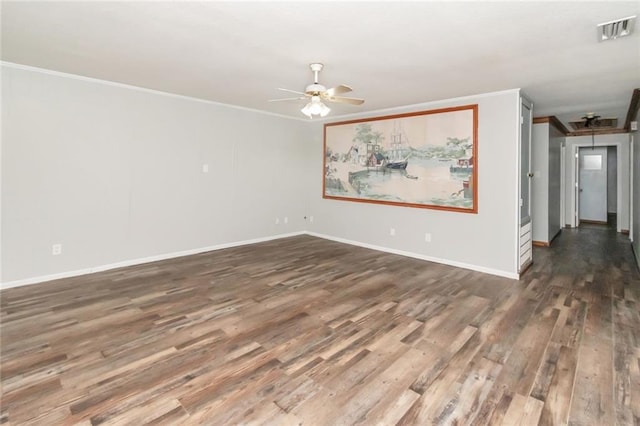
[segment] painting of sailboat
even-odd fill
[[[478,170],[477,131],[478,109],[477,104],[457,107],[324,124],[324,156],[323,197],[328,199],[385,204],[473,213],[477,213],[477,182]]]
[[[394,120],[394,131],[390,135],[390,142],[389,157],[387,157],[386,167],[390,169],[401,170],[405,170],[407,167],[409,158],[411,154],[409,150],[409,147],[406,135],[402,130],[402,122],[399,120]]]

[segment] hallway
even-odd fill
[[[548,351],[548,370],[565,369],[568,381],[575,370],[575,383],[571,401],[570,424],[637,424],[640,420],[640,280],[628,236],[616,233],[615,226],[582,224],[579,229],[564,229],[551,248],[536,248],[534,252],[534,265],[522,278],[532,286],[539,280],[541,287],[539,296],[549,300],[547,304],[559,310],[559,315],[571,330],[563,335],[562,342],[552,339]]]

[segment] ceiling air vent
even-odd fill
[[[636,16],[631,16],[629,17],[607,22],[598,25],[598,40],[601,41],[611,40],[632,34]]]
[[[568,122],[575,131],[586,130],[590,130],[609,129],[617,127],[617,118],[598,118],[592,121],[589,127],[586,126],[587,120],[573,121]]]

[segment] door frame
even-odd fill
[[[518,212],[518,222],[520,227],[521,227],[532,221],[531,215],[532,209],[531,203],[532,183],[532,172],[531,168],[532,160],[532,131],[533,127],[532,123],[533,115],[533,104],[526,96],[521,96],[520,107],[520,119],[519,142],[519,147],[518,151],[519,159],[519,172],[518,201],[519,205]],[[528,210],[526,219],[523,222],[521,210],[523,202],[521,201],[523,195],[521,190],[522,186],[521,176],[522,170],[526,165],[528,190],[527,192],[528,196],[527,204]],[[522,128],[525,119],[528,119],[529,124],[528,141],[528,164],[524,165],[522,163],[522,140],[525,135],[522,134]],[[525,110],[523,106],[528,110],[528,117],[525,117]]]
[[[521,257],[523,249],[521,243],[521,231],[523,227],[527,225],[531,226],[531,213],[532,209],[531,202],[531,165],[532,155],[531,155],[533,123],[533,103],[525,94],[521,93],[518,99],[518,111],[517,142],[517,169],[516,192],[518,195],[516,201],[516,209],[517,237],[515,243],[515,262],[516,270],[520,275],[533,261],[533,251],[531,245],[531,231],[528,232],[529,238],[528,246],[531,256],[527,264],[521,265]],[[528,174],[527,179],[529,188],[528,193],[529,200],[528,204],[529,210],[528,220],[523,222],[521,215],[521,202],[522,194],[521,190],[522,170],[522,139],[523,135],[522,129],[525,118],[529,121],[528,136],[528,144],[529,150],[527,170]],[[525,107],[528,112],[527,117],[525,117]]]
[[[631,132],[629,140],[630,145],[629,147],[630,151],[629,160],[629,188],[629,238],[631,242],[634,242],[633,236],[634,234],[634,201],[633,203],[634,186],[634,134]]]
[[[560,156],[561,160],[560,167],[560,220],[559,222],[561,230],[567,226],[566,215],[566,157],[567,153],[566,144],[566,138],[561,141]]]
[[[587,147],[578,147],[578,155],[575,160],[575,166],[577,171],[576,200],[576,219],[578,227],[580,223],[581,207],[581,202],[584,191],[580,189],[582,186],[580,178],[581,178],[580,161],[580,155],[586,156],[591,151],[592,146]],[[609,146],[593,146],[593,148],[597,148],[599,151],[604,153],[604,166],[605,170],[604,179],[604,205],[605,209],[604,222],[608,223],[608,190],[609,178],[608,155],[608,149],[612,146],[608,145]],[[616,177],[616,192],[618,187],[617,183],[618,179]],[[617,146],[616,148],[616,155],[617,153]],[[616,216],[617,218],[617,211]]]
[[[622,187],[621,183],[622,177],[622,166],[621,168],[622,159],[620,154],[622,146],[622,142],[596,142],[595,144],[584,142],[574,144],[572,153],[574,160],[572,163],[572,184],[573,188],[570,205],[571,211],[571,227],[574,228],[579,226],[579,177],[579,173],[578,156],[580,148],[585,148],[593,146],[601,147],[616,146],[617,182],[617,196],[616,215],[618,219],[619,215],[622,210]],[[621,221],[616,220],[616,229],[619,234],[622,230]]]

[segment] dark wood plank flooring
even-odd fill
[[[534,266],[518,281],[345,245],[308,236],[302,236],[1,291],[1,424],[212,424],[337,425],[524,424],[627,425],[640,424],[640,280],[627,239],[606,228],[566,229],[551,248],[536,248]]]

